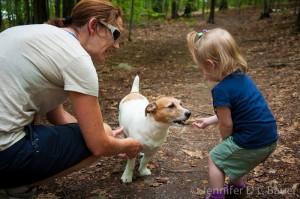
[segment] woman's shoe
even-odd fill
[[[20,198],[26,198],[31,199],[35,194],[37,190],[37,187],[29,188],[25,186],[21,186],[23,187],[10,188],[4,189],[7,195],[7,196],[11,197]]]

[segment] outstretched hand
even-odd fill
[[[217,124],[219,122],[217,116],[215,115],[213,116],[211,116],[206,118],[202,118],[196,119],[196,120],[192,125],[198,128],[203,129],[213,124]]]
[[[193,124],[192,122],[192,126],[194,126],[198,128],[203,129],[207,127],[208,125],[209,127],[208,121],[207,123],[208,118],[198,118],[200,119],[196,119],[196,120]]]

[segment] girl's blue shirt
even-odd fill
[[[233,131],[232,136],[235,143],[244,148],[253,149],[261,148],[269,145],[277,141],[278,137],[276,121],[264,97],[251,78],[240,70],[237,71],[227,76],[212,89],[213,104],[214,108],[222,106],[230,107],[233,124]]]

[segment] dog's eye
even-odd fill
[[[172,109],[175,108],[175,104],[173,103],[169,105],[168,108]]]

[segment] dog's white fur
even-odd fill
[[[139,141],[144,146],[142,151],[144,154],[140,162],[139,171],[140,175],[144,176],[147,175],[151,175],[151,171],[146,166],[150,160],[159,148],[165,141],[167,137],[169,127],[176,124],[181,124],[190,117],[191,113],[190,111],[182,107],[180,101],[171,97],[163,97],[151,103],[143,95],[139,94],[139,76],[136,76],[132,86],[131,93],[122,99],[119,105],[119,120],[120,126],[124,128],[124,133],[129,137],[131,137]],[[121,179],[125,183],[131,183],[135,164],[135,158],[132,159],[128,159],[126,167]]]

